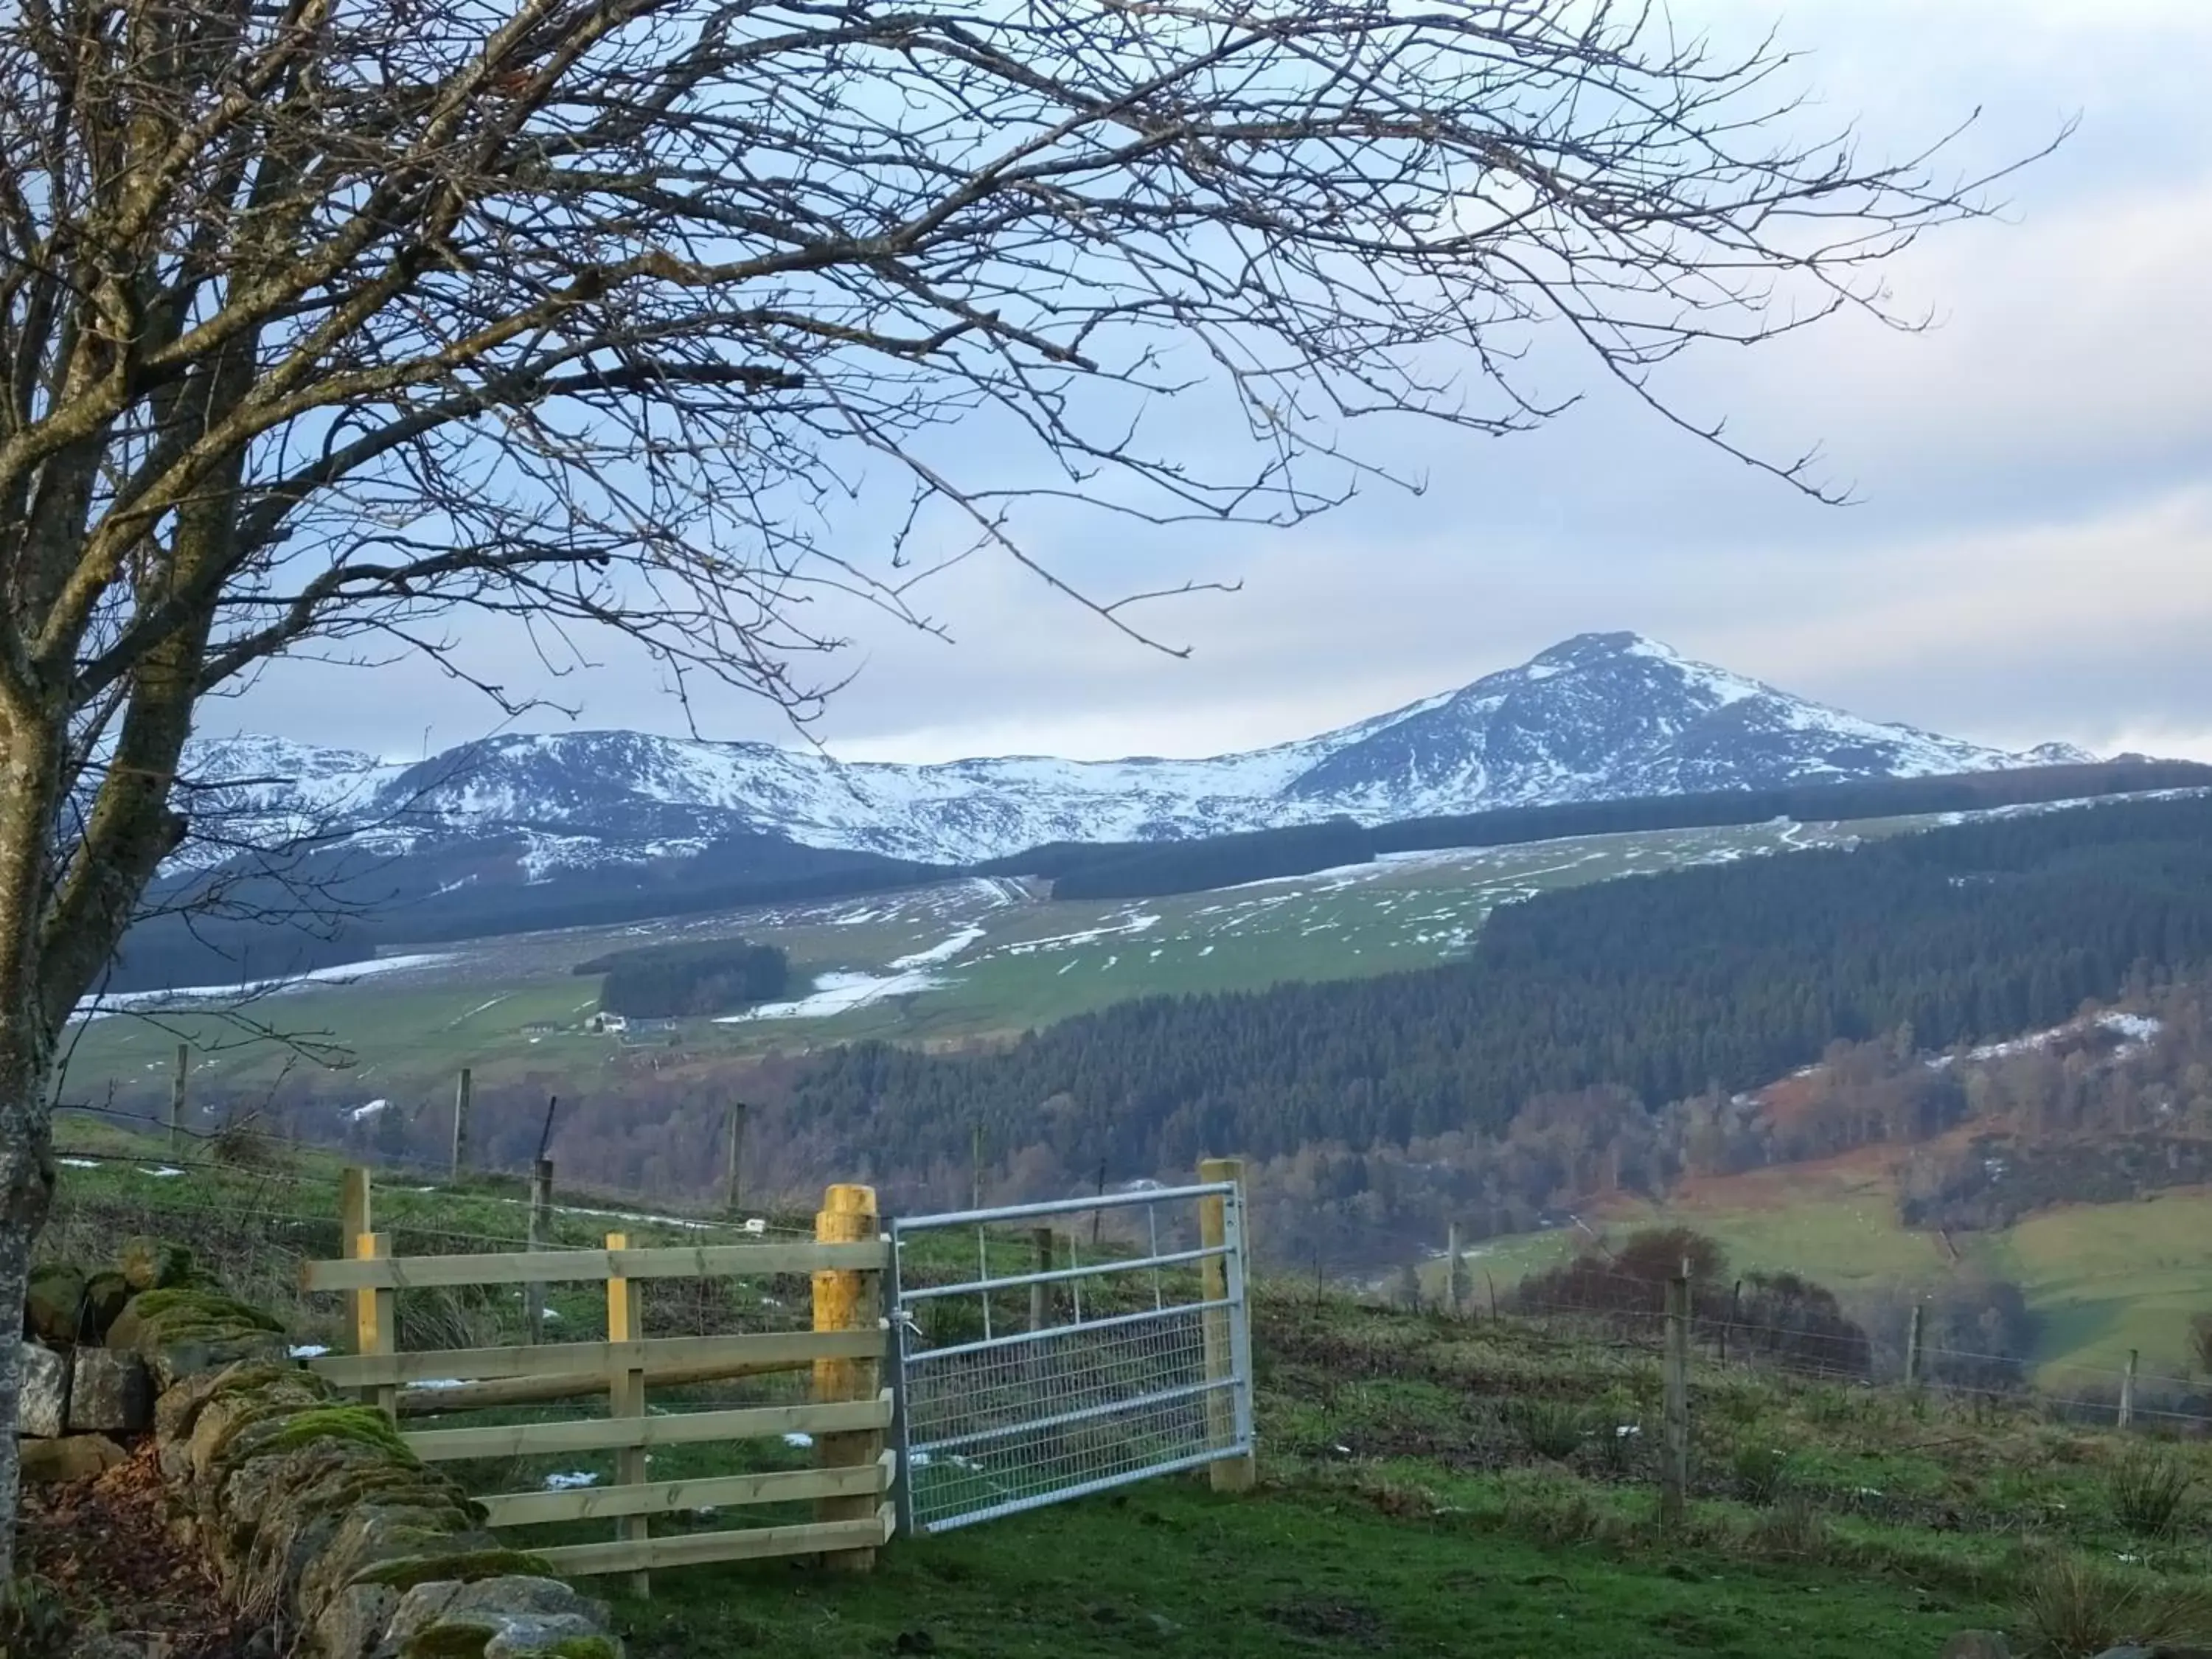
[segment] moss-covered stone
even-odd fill
[[[216,1290],[192,1286],[177,1285],[141,1291],[130,1308],[144,1327],[161,1330],[194,1331],[204,1328],[240,1328],[282,1334],[283,1323],[264,1310]]]
[[[325,1404],[298,1411],[287,1417],[257,1449],[261,1454],[289,1452],[317,1439],[327,1438],[349,1441],[384,1453],[395,1461],[412,1466],[418,1461],[404,1443],[393,1423],[377,1408],[363,1405]]]
[[[142,1236],[126,1240],[118,1254],[118,1266],[130,1287],[143,1293],[178,1285],[194,1270],[191,1253],[183,1245]]]
[[[46,1262],[32,1268],[27,1283],[25,1306],[26,1333],[56,1345],[65,1346],[77,1341],[86,1286],[86,1276],[74,1265],[60,1262]]]
[[[516,1577],[544,1578],[551,1577],[551,1568],[542,1558],[518,1550],[495,1547],[467,1552],[418,1555],[386,1561],[355,1576],[354,1583],[377,1584],[404,1590],[422,1584],[447,1581],[465,1583],[495,1577]]]
[[[327,1395],[298,1374],[265,1383],[254,1390],[232,1390],[209,1401],[195,1418],[187,1446],[191,1471],[202,1480],[216,1480],[235,1455],[246,1455],[254,1446],[248,1431],[266,1424],[270,1432],[298,1413],[326,1406]]]
[[[284,1379],[302,1376],[296,1369],[272,1363],[240,1364],[193,1376],[158,1394],[155,1408],[155,1434],[162,1474],[173,1485],[181,1485],[191,1476],[191,1445],[202,1416],[215,1404],[234,1395],[251,1395]]]
[[[567,1638],[556,1644],[550,1652],[550,1659],[624,1659],[621,1645],[611,1638],[603,1636]]]
[[[500,1633],[496,1626],[470,1622],[439,1626],[410,1636],[398,1649],[400,1659],[482,1659],[488,1644]]]
[[[289,1357],[281,1324],[259,1310],[215,1292],[191,1288],[172,1288],[144,1292],[135,1297],[108,1334],[109,1348],[137,1352],[147,1362],[159,1389],[165,1391],[197,1375],[224,1370],[240,1362],[279,1363]]]

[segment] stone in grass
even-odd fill
[[[1967,1630],[1956,1632],[1944,1645],[1939,1659],[2012,1659],[2007,1638],[2000,1632],[1984,1630]]]
[[[73,1431],[137,1435],[150,1427],[153,1403],[151,1381],[145,1365],[136,1355],[88,1346],[75,1350],[68,1413],[69,1425]]]
[[[25,1306],[26,1333],[57,1345],[77,1341],[87,1280],[76,1267],[62,1262],[46,1262],[33,1268],[27,1282]]]
[[[143,1236],[126,1240],[118,1255],[118,1265],[130,1289],[137,1291],[171,1288],[185,1283],[192,1275],[193,1261],[190,1250],[181,1245]]]
[[[39,1344],[27,1341],[20,1343],[21,1382],[18,1405],[18,1433],[42,1438],[59,1437],[67,1431],[70,1365],[64,1357]]]
[[[23,1441],[19,1447],[21,1478],[28,1484],[56,1484],[92,1478],[128,1460],[128,1455],[114,1442],[101,1435],[78,1435],[57,1439]]]

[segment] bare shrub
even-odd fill
[[[2200,1313],[2191,1317],[2189,1331],[2189,1352],[2197,1369],[2212,1375],[2212,1314]]]

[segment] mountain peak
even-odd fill
[[[1571,668],[1585,667],[1622,658],[1646,658],[1670,661],[1683,661],[1680,654],[1664,644],[1632,631],[1583,632],[1557,643],[1535,654],[1523,667]]]
[[[2059,744],[2021,755],[1850,715],[1689,657],[1638,633],[1583,632],[1467,686],[1311,738],[1214,758],[1083,762],[1002,757],[927,765],[839,762],[820,753],[607,732],[512,737],[465,745],[406,767],[380,765],[360,755],[247,739],[196,744],[190,769],[204,782],[240,780],[229,807],[239,820],[282,828],[339,817],[392,845],[467,859],[512,858],[529,880],[568,867],[648,865],[763,839],[951,864],[992,858],[1044,842],[1171,839],[1315,823],[1345,815],[1373,823],[1504,807],[2015,768],[2087,758]]]

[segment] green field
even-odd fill
[[[2075,1373],[2111,1383],[2134,1350],[2144,1375],[2179,1380],[2190,1375],[2189,1328],[2192,1316],[2212,1312],[2212,1189],[2178,1189],[2127,1203],[2066,1206],[2030,1216],[1999,1232],[1952,1234],[1955,1261],[1936,1233],[1905,1229],[1896,1221],[1895,1188],[1886,1168],[1856,1162],[1845,1171],[1819,1164],[1709,1182],[1682,1202],[1611,1204],[1592,1222],[1612,1236],[1646,1224],[1686,1224],[1722,1243],[1735,1272],[1792,1272],[1832,1288],[1849,1303],[1856,1292],[1936,1287],[1950,1273],[1975,1273],[2016,1282],[2043,1322],[2036,1352],[2039,1378],[2056,1389]],[[1468,1250],[1469,1281],[1480,1297],[1488,1281],[1502,1291],[1570,1255],[1586,1235],[1567,1228],[1484,1242]],[[1428,1263],[1422,1279],[1432,1292],[1442,1284],[1442,1262]]]
[[[246,1000],[148,999],[158,1019],[111,1013],[79,1025],[65,1097],[158,1093],[181,1036],[214,1079],[266,1083],[298,1059],[273,1033],[307,1042],[316,1057],[346,1056],[367,1096],[442,1081],[464,1064],[498,1074],[552,1070],[583,1082],[618,1059],[620,1042],[580,1029],[596,1003],[598,980],[571,969],[609,951],[657,942],[740,935],[782,946],[793,964],[790,1000],[737,1022],[684,1021],[675,1043],[690,1059],[795,1049],[866,1036],[923,1042],[1012,1033],[1139,995],[1261,988],[1282,981],[1347,976],[1433,965],[1464,953],[1491,909],[1548,889],[1890,831],[1900,822],[1836,827],[1783,824],[1589,837],[1516,847],[1398,855],[1365,866],[1214,891],[1137,901],[1056,902],[1040,899],[1016,881],[976,879],[899,895],[752,909],[626,927],[566,930],[441,946]]]

